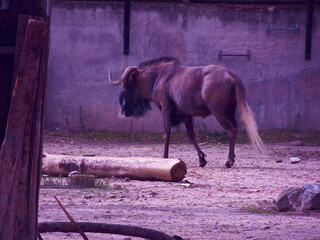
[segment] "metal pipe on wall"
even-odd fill
[[[131,0],[124,0],[124,24],[123,41],[123,54],[125,55],[129,55],[129,51],[130,33],[130,14]]]
[[[307,3],[307,13],[306,30],[306,35],[305,52],[305,60],[311,60],[311,52],[312,34],[313,16],[313,0],[308,0]]]

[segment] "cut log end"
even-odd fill
[[[187,168],[186,164],[182,161],[179,161],[178,163],[173,166],[170,170],[170,174],[172,181],[178,182],[183,180],[187,172]]]

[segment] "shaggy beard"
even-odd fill
[[[132,108],[128,109],[128,108],[125,104],[123,107],[121,111],[121,113],[127,117],[129,117],[133,116],[137,118],[142,116],[149,110],[151,110],[150,102],[146,100],[142,99]]]
[[[141,100],[132,111],[132,115],[135,117],[140,117],[144,115],[148,110],[151,110],[151,107],[149,101],[145,100]]]

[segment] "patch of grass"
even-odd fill
[[[316,145],[316,146],[320,146],[320,131],[308,130],[304,130],[284,129],[268,129],[270,130],[266,130],[260,131],[260,135],[263,140],[264,141],[270,143],[284,142],[288,142],[296,140],[300,140],[307,144]]]
[[[226,142],[228,141],[228,137],[226,131],[222,130],[224,131],[219,132],[221,131],[217,131],[211,132],[209,134],[215,141],[222,142]]]
[[[145,145],[136,145],[135,148],[144,148],[148,146]],[[150,147],[149,145],[148,147]]]
[[[141,142],[152,141],[156,142],[163,141],[162,139],[162,135],[160,134],[149,133],[129,132],[84,132],[86,133],[80,132],[70,132],[70,137],[83,138],[89,139],[102,140],[116,142]]]
[[[51,131],[47,130],[44,131],[44,135],[49,136],[71,138],[79,138],[97,140],[112,142],[138,142],[151,144],[154,143],[164,143],[163,133],[130,132],[95,132],[81,131],[73,132],[58,130]],[[259,132],[260,136],[265,143],[279,143],[288,142],[296,140],[300,140],[309,145],[320,146],[320,131],[285,129],[270,129],[268,130],[260,130]],[[218,131],[208,132],[207,129],[201,129],[201,139],[198,135],[198,141],[206,141],[210,143],[228,143],[228,137],[225,131]],[[170,140],[171,143],[189,143],[186,132],[172,132]],[[243,144],[249,142],[247,134],[245,130],[239,130],[237,138],[237,143]]]
[[[286,143],[297,140],[303,141],[305,144],[309,145],[320,146],[320,131],[306,130],[283,129],[282,129],[270,129],[266,130],[259,130],[259,134],[264,143]],[[238,133],[237,139],[237,143],[243,144],[244,143],[249,143],[249,140],[247,134],[245,130],[240,130]]]
[[[207,125],[203,122],[196,124],[196,132],[197,140],[201,142],[224,142],[222,143],[228,142],[228,137],[226,131],[222,130],[223,131],[214,131],[210,132],[208,129]]]
[[[108,179],[104,179],[100,178],[98,179],[96,179],[95,183],[95,187],[97,188],[101,188],[106,189],[110,188],[110,185]]]
[[[265,214],[278,213],[276,210],[272,209],[266,209],[258,206],[252,205],[248,206],[242,207],[241,206],[240,211],[243,211],[251,213],[260,214]]]
[[[119,184],[114,184],[113,189],[116,190],[123,190],[123,187]]]
[[[208,141],[208,132],[207,125],[203,122],[196,124],[196,133],[197,137],[201,142]]]

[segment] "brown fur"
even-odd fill
[[[200,149],[195,139],[193,116],[198,116],[205,117],[212,113],[226,131],[229,138],[229,151],[228,160],[225,165],[230,168],[234,163],[235,154],[234,153],[235,141],[238,129],[238,124],[235,118],[235,111],[237,105],[242,120],[245,124],[250,141],[257,150],[263,152],[263,144],[261,139],[258,134],[257,127],[253,114],[246,101],[245,89],[239,77],[223,66],[209,65],[210,66],[188,67],[180,64],[179,60],[174,58],[165,57],[165,58],[154,59],[140,64],[136,70],[136,68],[125,76],[124,87],[122,94],[122,110],[126,116],[134,115],[133,112],[138,112],[137,116],[141,116],[149,109],[145,102],[151,101],[155,103],[161,112],[163,118],[166,137],[165,142],[164,158],[168,158],[169,141],[170,137],[171,127],[183,122],[186,127],[189,139],[197,150],[201,168],[206,165],[205,155]]]

